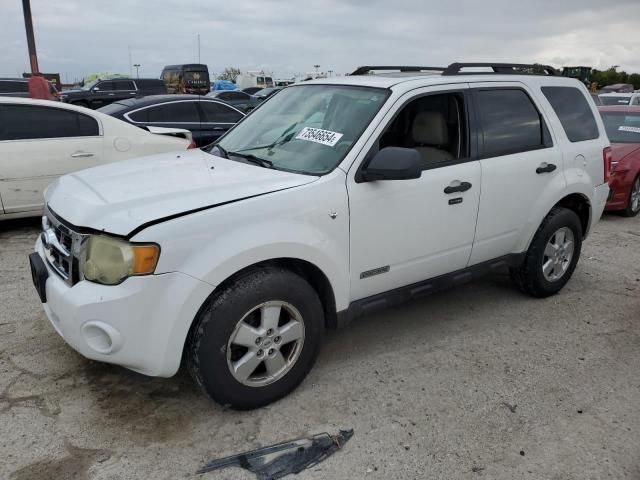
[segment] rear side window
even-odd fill
[[[598,127],[591,109],[585,97],[581,91],[574,87],[541,87],[542,92],[545,96],[558,116],[568,138],[572,142],[577,142],[595,139],[599,137]]]
[[[209,123],[237,123],[243,116],[240,112],[230,107],[217,102],[201,102],[201,107],[203,111],[204,115],[203,121]]]
[[[151,123],[200,123],[200,117],[197,109],[196,102],[190,101],[185,102],[181,102],[162,104],[151,107],[146,110],[148,116],[146,120],[138,120],[141,121],[147,121]],[[135,120],[133,115],[130,117]]]
[[[527,94],[522,89],[501,89],[477,90],[477,106],[482,126],[483,138],[483,157],[489,157],[511,154],[544,148],[551,144],[548,131],[539,112]]]
[[[0,140],[19,140],[91,136],[99,136],[99,127],[97,121],[91,117],[74,111],[52,108],[21,105],[0,105]]]
[[[25,81],[0,81],[0,93],[28,93],[28,83]]]

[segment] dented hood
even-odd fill
[[[144,224],[202,209],[208,208],[313,182],[317,177],[279,171],[221,158],[196,149],[178,153],[166,153],[119,162],[77,172],[61,177],[46,190],[45,199],[48,207],[64,220],[78,227],[85,227],[125,236]]]

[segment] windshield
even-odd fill
[[[630,97],[626,96],[600,96],[601,101],[602,100],[603,105],[629,105],[630,99]]]
[[[88,83],[86,83],[80,88],[83,90],[89,90],[95,86],[100,80],[95,80]]]
[[[607,134],[612,143],[636,143],[640,144],[640,112],[637,114],[633,113],[607,112],[601,112]]]
[[[250,155],[263,161],[267,160],[271,168],[315,175],[327,174],[339,164],[382,106],[389,94],[385,89],[331,85],[306,85],[286,88],[267,101],[227,134],[218,144],[233,159],[235,152],[239,157]],[[220,150],[211,148],[214,153]]]

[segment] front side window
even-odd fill
[[[420,155],[423,169],[432,168],[469,157],[465,102],[463,92],[448,92],[424,96],[411,101],[399,111],[381,136],[375,148],[379,150],[390,146],[415,149]]]
[[[116,90],[135,90],[135,87],[133,81],[123,80],[118,80],[113,82],[113,89]]]
[[[156,105],[147,109],[147,121],[151,123],[200,123],[200,117],[197,109],[196,102],[190,101],[179,102]]]
[[[598,128],[591,109],[585,97],[581,91],[574,87],[542,87],[541,90],[551,105],[558,117],[568,138],[572,142],[577,142],[595,139],[599,137]]]
[[[386,89],[332,85],[300,85],[285,89],[257,109],[224,137],[219,143],[232,159],[237,158],[232,154],[249,155],[270,161],[273,168],[315,175],[322,175],[334,169],[342,160],[385,102],[390,92]],[[214,153],[220,150],[211,148]]]
[[[600,112],[604,123],[605,129],[611,143],[636,143],[640,144],[640,113],[614,112],[608,112],[604,111]]]
[[[113,82],[108,81],[106,82],[101,82],[96,85],[96,90],[103,91],[110,91],[114,90],[113,86],[114,88]]]
[[[548,131],[540,114],[525,91],[515,88],[507,88],[503,89],[477,90],[477,107],[482,128],[483,148],[483,157],[488,157],[512,154],[543,148],[550,143]]]
[[[99,135],[99,127],[97,121],[91,117],[74,111],[45,107],[22,105],[0,105],[0,140],[17,140],[95,136]]]

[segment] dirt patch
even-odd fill
[[[77,448],[71,445],[67,445],[67,449],[68,455],[60,459],[43,460],[33,463],[14,472],[10,476],[10,480],[49,480],[54,479],[77,480],[83,480],[88,479],[87,473],[90,466],[97,462],[103,462],[110,458],[111,453],[106,450]]]

